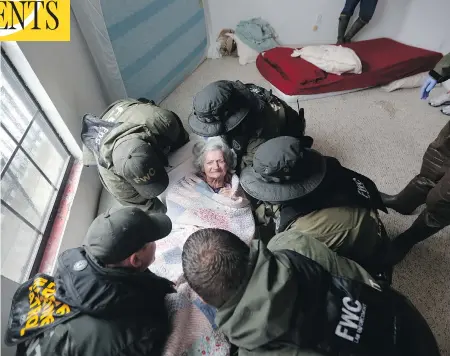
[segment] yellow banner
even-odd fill
[[[0,41],[70,41],[70,0],[2,0],[0,3]]]
[[[53,277],[43,274],[38,274],[20,286],[13,297],[11,311],[5,336],[5,341],[8,346],[12,346],[30,339],[34,338],[57,325],[77,316],[80,312],[79,309],[75,309],[66,304],[57,297],[57,288]]]
[[[66,304],[59,301],[55,300],[56,287],[54,282],[44,278],[39,277],[34,280],[33,285],[29,287],[29,310],[27,314],[24,327],[20,331],[20,336],[23,337],[28,330],[38,327],[42,327],[53,323],[57,317],[61,317],[71,312],[71,308]]]

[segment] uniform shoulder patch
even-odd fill
[[[86,260],[80,260],[75,263],[74,262],[73,269],[75,271],[80,271],[84,270],[87,266],[88,264]]]

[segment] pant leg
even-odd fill
[[[359,18],[363,21],[367,23],[371,20],[375,11],[378,1],[379,0],[361,0],[359,16]]]
[[[350,17],[353,15],[356,8],[356,7],[361,0],[346,0],[344,7],[341,13],[341,15],[345,15],[349,17]]]
[[[430,144],[425,153],[423,158],[420,176],[428,179],[435,183],[439,182],[446,172],[448,167],[450,164],[450,120],[441,131],[436,139]]]
[[[424,156],[420,175],[421,175],[437,183],[429,192],[426,200],[427,214],[428,220],[440,228],[450,224],[450,120],[440,132],[438,136],[429,146]]]
[[[446,92],[450,92],[450,79],[444,82],[443,83],[444,88],[448,91]]]
[[[434,335],[427,322],[411,301],[400,293],[392,289],[388,292],[391,294],[391,298],[397,318],[397,329],[396,334],[398,355],[419,356],[439,356],[440,352]]]
[[[426,200],[426,210],[428,219],[432,224],[442,228],[450,224],[450,166],[449,166],[446,173],[436,185],[429,193]]]

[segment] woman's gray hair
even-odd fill
[[[218,137],[212,137],[202,142],[196,143],[193,148],[193,153],[194,157],[193,164],[195,169],[197,173],[203,172],[204,164],[204,158],[206,153],[211,151],[220,150],[222,153],[227,166],[229,172],[233,172],[236,166],[237,162],[237,158],[235,153],[227,144],[222,138],[217,136]]]

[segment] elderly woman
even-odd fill
[[[255,236],[255,224],[250,203],[240,185],[239,178],[234,172],[236,164],[236,155],[220,137],[214,137],[198,143],[193,147],[193,171],[168,188],[166,199],[167,215],[171,218],[173,226],[172,233],[165,239],[158,244],[159,257],[154,265],[164,268],[154,272],[158,272],[168,278],[173,280],[178,278],[182,272],[179,255],[174,254],[175,249],[181,249],[188,236],[199,229],[215,227],[230,231],[240,237],[244,242],[249,243]],[[170,256],[176,256],[175,266],[171,261],[169,266],[164,266],[165,261],[171,260]],[[162,264],[157,264],[159,258]]]
[[[215,193],[226,192],[227,196],[231,186],[231,182],[236,164],[236,155],[223,140],[217,137],[213,137],[204,142],[196,144],[193,149],[194,159],[193,164],[198,176],[206,182]]]
[[[193,149],[195,173],[186,175],[169,189],[166,200],[167,212],[173,223],[198,227],[198,228],[219,227],[234,232],[248,243],[252,239],[255,232],[255,226],[251,209],[250,203],[240,185],[238,176],[233,172],[236,165],[236,155],[220,137],[214,137],[196,144]]]
[[[229,344],[221,335],[213,330],[214,316],[214,311],[204,305],[195,293],[186,283],[182,283],[182,274],[181,253],[185,242],[190,235],[199,229],[215,227],[231,231],[248,244],[253,239],[255,232],[255,224],[249,201],[240,186],[239,179],[234,172],[236,164],[236,156],[224,141],[218,136],[196,144],[193,148],[193,171],[168,188],[166,197],[167,215],[172,219],[172,232],[164,239],[157,241],[156,258],[151,267],[152,272],[178,283],[178,293],[172,296],[176,299],[184,298],[191,302],[171,302],[169,310],[173,324],[173,330],[168,341],[163,355],[198,354],[197,350],[211,350],[211,355],[229,355]]]

